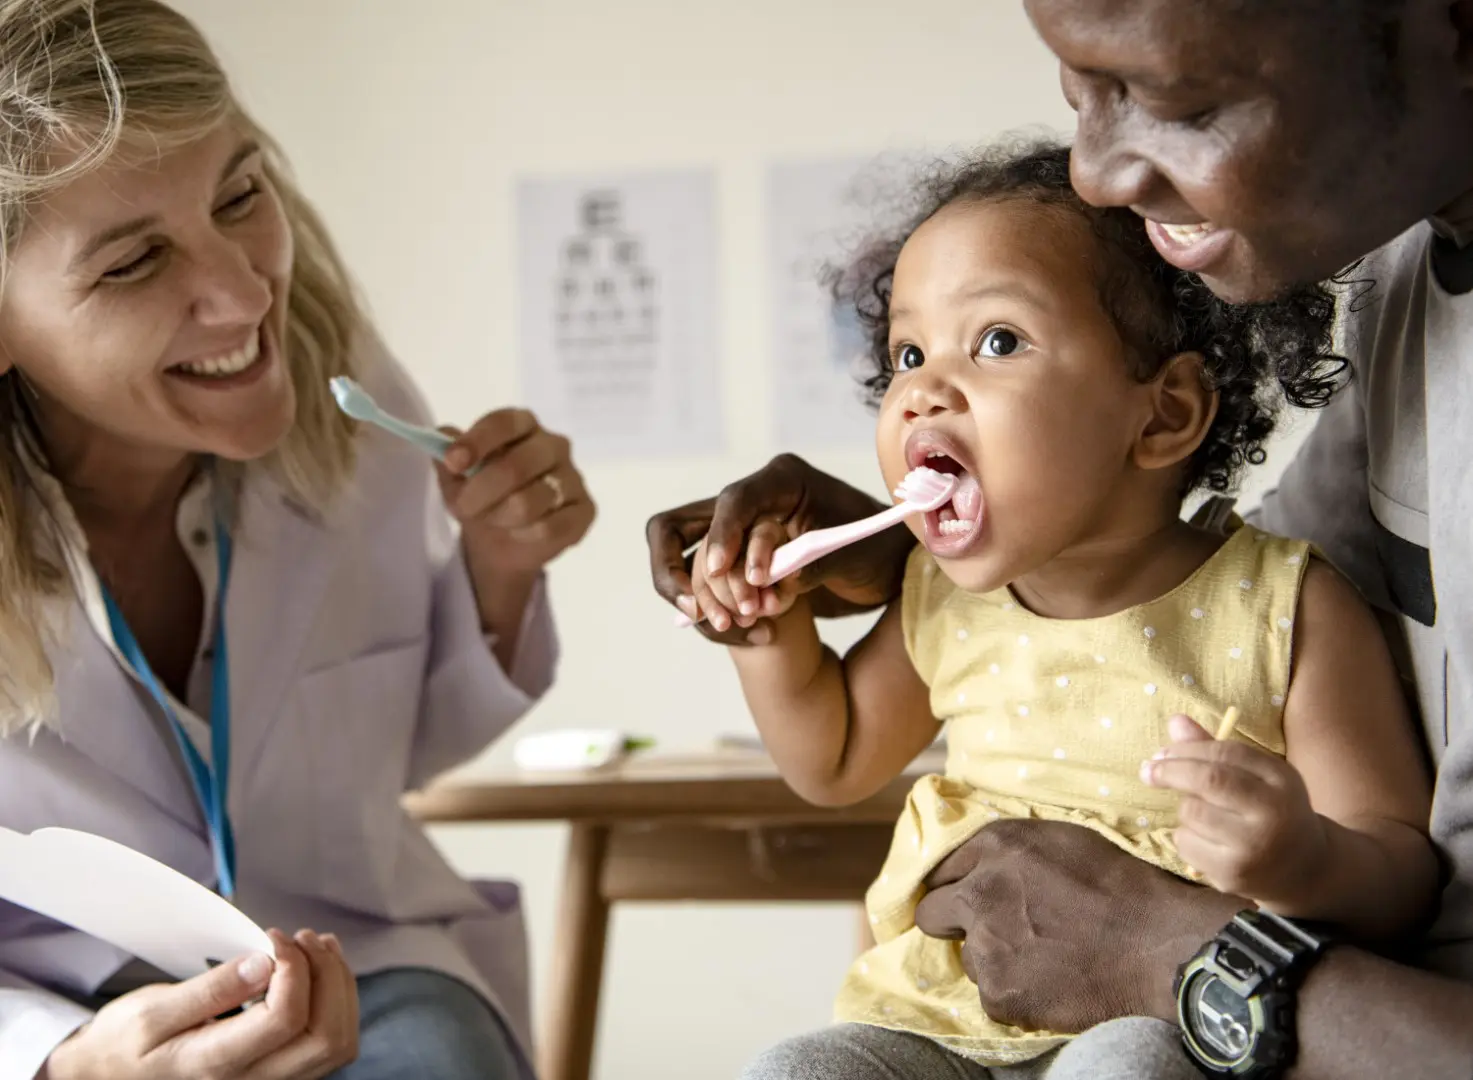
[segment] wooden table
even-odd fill
[[[474,781],[448,777],[405,799],[408,810],[424,823],[570,822],[571,828],[543,1029],[538,1037],[541,1080],[589,1080],[592,1062],[610,908],[615,902],[728,901],[859,901],[883,861],[893,829],[915,775],[940,769],[941,757],[934,751],[920,757],[909,772],[868,801],[842,809],[821,809],[805,803],[787,788],[764,753],[734,750],[689,757],[636,756],[610,768],[572,774],[520,773]]]

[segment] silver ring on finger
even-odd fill
[[[543,481],[551,491],[553,498],[553,505],[550,512],[556,512],[562,509],[566,503],[567,499],[565,490],[561,480],[554,473],[547,473],[542,477]]]

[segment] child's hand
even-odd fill
[[[702,541],[693,559],[691,578],[695,602],[700,616],[704,616],[715,631],[724,632],[734,625],[748,629],[761,618],[775,618],[790,610],[799,591],[797,580],[792,576],[774,586],[759,587],[750,580],[757,575],[756,567],[765,567],[773,550],[788,539],[781,523],[776,521],[758,521],[746,538],[745,557],[736,561],[733,570],[712,577],[708,575],[709,558],[706,541]],[[682,609],[688,617],[698,617],[682,603]]]
[[[1328,841],[1324,820],[1312,808],[1303,779],[1284,759],[1238,741],[1219,741],[1183,715],[1169,721],[1173,743],[1141,767],[1142,780],[1152,785],[1182,792],[1176,841],[1180,856],[1218,890],[1256,900],[1268,907],[1296,902],[1313,887],[1327,859]]]

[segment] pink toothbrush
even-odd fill
[[[836,550],[885,530],[899,523],[909,514],[933,511],[945,505],[952,498],[958,483],[956,476],[922,466],[910,471],[895,489],[894,496],[900,501],[894,506],[859,521],[806,533],[774,551],[770,569],[769,584],[773,584]],[[695,621],[677,611],[676,626],[692,627]]]

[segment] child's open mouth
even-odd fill
[[[956,556],[968,549],[980,533],[984,514],[983,500],[978,480],[963,462],[960,449],[934,432],[921,432],[911,439],[907,447],[907,463],[913,468],[921,465],[958,478],[958,483],[950,501],[939,508],[925,514],[925,542],[928,549],[937,556]]]

